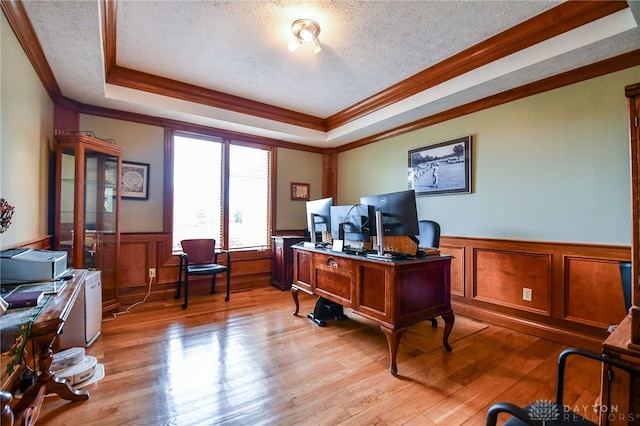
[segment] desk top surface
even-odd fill
[[[640,359],[640,351],[630,347],[631,339],[631,320],[628,314],[607,338],[603,343],[603,349],[608,352],[623,354],[629,356]]]
[[[328,255],[349,258],[360,261],[367,261],[385,264],[386,265],[404,265],[414,263],[418,263],[448,260],[453,259],[453,256],[449,255],[435,255],[423,257],[414,257],[408,256],[403,259],[392,259],[370,258],[363,254],[352,254],[343,252],[335,251],[330,248],[316,247],[305,247],[302,242],[298,244],[291,246],[294,249],[312,252]]]

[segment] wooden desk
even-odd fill
[[[72,270],[74,276],[60,293],[50,298],[44,309],[33,323],[28,338],[34,342],[38,352],[38,366],[40,372],[35,383],[25,391],[24,395],[10,408],[14,416],[22,416],[23,424],[31,425],[36,422],[45,394],[54,393],[69,401],[80,401],[89,399],[89,392],[76,390],[65,381],[56,377],[50,368],[53,360],[53,345],[78,296],[86,278],[87,270]],[[2,425],[11,424],[7,419],[11,416],[7,407],[2,406]]]
[[[613,374],[610,382],[608,369],[603,368],[603,373],[601,389],[602,403],[603,410],[600,415],[600,425],[622,425],[635,424],[640,421],[640,377],[612,367]],[[640,352],[630,347],[631,339],[631,320],[628,314],[603,343],[603,355],[618,359],[640,366]]]
[[[450,302],[450,270],[451,256],[440,256],[391,262],[322,249],[305,248],[299,245],[294,245],[294,276],[291,291],[296,308],[294,314],[298,315],[299,309],[298,292],[301,290],[309,294],[314,294],[351,309],[356,313],[379,324],[381,330],[386,336],[389,348],[391,374],[397,375],[396,357],[401,337],[409,325],[439,316],[445,320],[443,344],[448,352],[452,349],[448,341],[455,319]]]

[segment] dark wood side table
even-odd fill
[[[301,236],[272,236],[272,284],[282,290],[289,290],[293,281],[293,253],[291,247],[296,244],[305,240],[305,238]]]
[[[89,392],[76,390],[64,380],[56,377],[51,368],[53,357],[53,345],[79,295],[88,271],[75,269],[71,271],[73,277],[59,294],[51,297],[38,317],[32,324],[28,338],[34,342],[38,352],[37,356],[38,360],[39,374],[35,383],[25,391],[21,399],[12,401],[6,393],[2,393],[2,425],[11,424],[12,413],[16,420],[22,420],[22,424],[29,425],[35,424],[46,394],[53,393],[68,401],[83,401],[89,398]],[[2,382],[5,389],[9,386],[10,382],[4,376]],[[11,402],[16,405],[7,406]]]
[[[600,415],[600,425],[630,425],[640,421],[640,377],[612,367],[612,375],[607,369],[603,369],[601,402],[603,409]],[[611,334],[603,343],[603,355],[618,359],[640,366],[640,352],[631,347],[631,318],[627,315]]]

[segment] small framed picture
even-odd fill
[[[291,182],[291,200],[299,200],[308,201],[310,192],[309,189],[310,185],[306,183],[301,183]]]
[[[146,163],[123,161],[122,164],[122,175],[121,190],[122,188],[121,198],[126,199],[148,200],[149,194],[149,173],[150,165]]]

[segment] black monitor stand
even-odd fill
[[[318,326],[323,327],[327,325],[325,320],[347,320],[348,318],[343,312],[343,306],[322,297],[319,297],[315,305],[314,312],[307,315],[307,318],[315,322]]]

